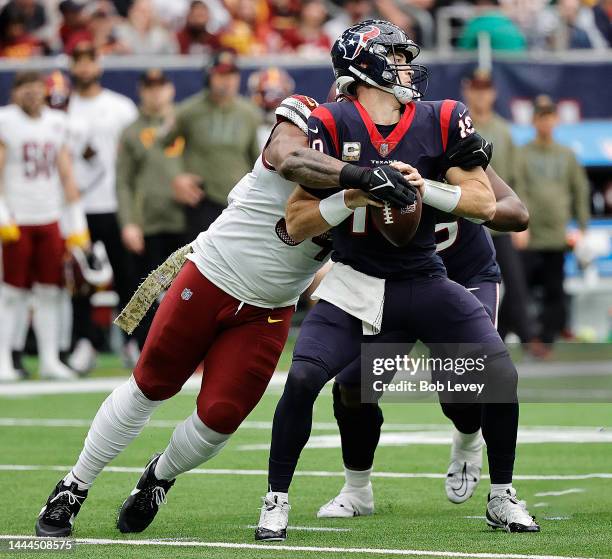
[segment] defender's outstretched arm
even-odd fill
[[[494,219],[487,224],[488,227],[497,231],[508,232],[520,232],[527,229],[529,222],[529,212],[524,204],[512,189],[495,171],[490,165],[486,171],[491,183],[496,200],[496,210]]]

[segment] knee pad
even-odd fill
[[[226,434],[231,434],[236,431],[244,419],[246,414],[243,408],[236,401],[222,400],[218,400],[210,403],[202,402],[198,398],[197,407],[197,414],[206,427],[217,433]]]
[[[295,395],[300,398],[308,398],[314,401],[323,387],[329,379],[327,371],[322,366],[312,362],[299,360],[292,363],[287,379],[285,387],[285,394]]]
[[[343,406],[347,408],[358,408],[361,404],[361,387],[358,385],[346,385],[335,382],[332,389],[334,405],[338,402]]]

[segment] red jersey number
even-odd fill
[[[35,142],[25,142],[23,146],[22,154],[23,156],[24,174],[27,179],[36,179],[42,175],[49,179],[56,168],[56,153],[55,146],[49,142],[42,144]]]

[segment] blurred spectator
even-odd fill
[[[193,0],[188,11],[184,27],[177,34],[177,39],[181,54],[199,54],[206,53],[208,54],[218,46],[218,40],[216,36],[208,31],[208,27],[210,19],[210,12],[206,3],[202,0]]]
[[[133,3],[133,0],[111,0],[117,13],[120,17],[125,18],[128,16],[129,9]],[[174,3],[177,0],[173,0]]]
[[[432,47],[434,42],[434,21],[431,12],[436,4],[435,0],[376,0],[376,5],[382,17],[396,24],[408,32],[418,43],[427,48]]]
[[[83,16],[86,22],[86,28],[84,32],[76,32],[71,35],[69,42],[65,44],[65,51],[70,55],[76,44],[83,42],[91,42],[98,53],[107,55],[112,54],[124,54],[128,52],[127,48],[122,42],[118,40],[116,33],[116,27],[119,20],[113,4],[108,0],[96,0],[86,4],[83,10]]]
[[[578,0],[559,0],[555,6],[551,6],[539,12],[534,19],[534,24],[536,28],[533,32],[534,37],[530,39],[530,44],[538,48],[569,49],[604,48],[608,45],[596,27],[593,10],[585,6]]]
[[[514,22],[499,8],[497,0],[475,0],[478,11],[478,14],[468,22],[464,28],[458,41],[458,46],[463,49],[474,50],[478,47],[478,38],[481,33],[489,34],[492,50],[521,51],[526,50],[526,40],[523,34]]]
[[[88,19],[84,14],[84,3],[73,0],[63,0],[59,5],[59,10],[62,18],[59,29],[59,36],[64,49],[69,45],[74,45],[80,40],[92,40],[88,30]]]
[[[283,44],[280,37],[270,26],[268,22],[268,12],[255,0],[235,0],[231,9],[232,21],[219,33],[219,42],[221,47],[233,50],[242,55],[252,55],[263,54],[267,52],[278,52]]]
[[[188,237],[192,239],[209,226],[220,214],[226,205],[229,192],[242,177],[251,170],[260,153],[257,133],[261,120],[260,112],[252,102],[239,96],[240,76],[233,51],[223,50],[216,54],[208,71],[207,89],[183,102],[177,110],[176,124],[165,140],[165,145],[171,145],[179,135],[185,138],[184,166],[186,173],[177,176],[172,184],[176,199],[186,207],[188,226]]]
[[[113,270],[115,287],[122,305],[129,301],[131,284],[128,259],[122,243],[117,216],[116,171],[116,161],[119,138],[124,129],[136,119],[138,112],[133,102],[128,98],[101,86],[102,68],[100,64],[99,53],[91,42],[79,42],[73,47],[72,56],[71,74],[74,89],[69,102],[68,113],[74,128],[75,172],[80,189],[93,243],[99,240],[104,243]],[[97,342],[91,318],[91,306],[88,296],[74,301],[74,330],[81,336],[69,361],[71,368],[81,372],[89,371],[95,361],[94,342]]]
[[[269,23],[271,28],[278,33],[282,34],[293,28],[297,25],[297,20],[299,15],[301,4],[300,0],[269,0]]]
[[[0,33],[4,33],[5,25],[10,21],[15,21],[16,18],[22,22],[26,32],[31,33],[41,29],[46,24],[47,18],[44,6],[36,0],[9,0],[0,11]]]
[[[156,14],[162,24],[168,28],[173,29],[178,31],[184,24],[187,13],[191,4],[191,0],[152,0]],[[224,0],[203,0],[209,10],[209,16],[208,31],[215,34],[221,29],[229,24],[231,20],[230,14]]]
[[[175,54],[178,50],[176,39],[165,29],[156,22],[151,0],[134,0],[128,11],[127,20],[117,26],[117,37],[126,47],[131,54]]]
[[[27,30],[26,20],[22,14],[17,11],[5,17],[3,23],[3,31],[0,37],[0,57],[11,58],[28,58],[34,56],[40,56],[45,54],[45,47],[41,41]]]
[[[286,31],[283,35],[284,41],[289,48],[303,55],[314,53],[329,52],[331,45],[331,40],[324,30],[323,26],[327,18],[328,14],[326,6],[323,0],[302,0],[302,4],[297,24],[297,26]]]
[[[529,287],[540,286],[543,293],[539,320],[540,326],[539,336],[544,343],[551,344],[566,326],[567,316],[564,288],[564,257],[567,250],[566,227],[571,219],[576,219],[582,232],[587,227],[590,211],[590,192],[585,172],[570,149],[559,144],[552,137],[558,121],[556,106],[548,96],[542,95],[535,99],[533,121],[536,132],[536,139],[519,149],[515,189],[528,208],[530,214],[529,241],[524,257]]]
[[[139,96],[141,101],[139,117],[135,122],[126,128],[122,135],[117,163],[117,193],[119,204],[119,217],[123,243],[135,261],[134,290],[138,285],[139,281],[159,265],[173,252],[185,244],[185,220],[183,207],[174,200],[171,188],[172,179],[182,171],[183,137],[178,137],[172,145],[165,148],[157,139],[160,130],[166,123],[173,111],[174,87],[161,70],[149,69],[140,76]],[[140,348],[144,345],[150,320],[145,320],[135,332]]]
[[[475,128],[489,141],[494,144],[492,166],[501,178],[511,185],[514,181],[516,154],[516,149],[513,143],[509,123],[494,111],[497,92],[490,74],[477,68],[470,76],[463,80],[462,91]],[[528,292],[524,270],[521,258],[513,245],[511,234],[491,231],[504,284],[504,294],[499,311],[498,331],[503,340],[509,332],[514,332],[524,344],[533,342],[534,333],[528,313]]]
[[[248,88],[251,99],[262,111],[264,117],[264,121],[260,126],[258,130],[258,134],[260,149],[262,150],[266,144],[276,120],[275,110],[285,98],[293,94],[295,87],[295,82],[285,70],[276,67],[273,67],[252,73],[249,77],[248,84]]]
[[[325,24],[324,29],[326,33],[332,41],[339,37],[347,28],[369,18],[373,17],[373,0],[342,0],[342,9],[338,14]]]
[[[607,42],[608,47],[612,47],[612,0],[600,0],[598,4],[593,8],[596,25],[602,35]]]

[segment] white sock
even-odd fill
[[[4,283],[0,285],[0,307],[2,315],[0,322],[0,371],[4,371],[10,374],[14,373],[12,361],[12,347],[14,332],[15,320],[20,308],[27,306],[28,291]]]
[[[40,371],[50,368],[55,368],[59,362],[59,345],[58,334],[60,319],[59,313],[60,309],[60,288],[56,286],[36,284],[33,288],[34,298],[34,306],[33,325],[36,336],[40,363],[39,366]]]
[[[172,480],[180,474],[193,469],[217,455],[225,445],[231,435],[218,433],[206,426],[195,412],[176,427],[174,431],[169,444],[157,463],[154,474],[157,479]]]
[[[81,480],[74,475],[72,471],[71,471],[63,478],[64,484],[70,486],[72,483],[76,483],[79,490],[87,490],[91,487],[91,483],[86,483]]]
[[[491,484],[490,494],[491,496],[492,497],[497,495],[506,493],[506,491],[512,489],[512,483],[507,483],[509,484]]]
[[[372,471],[372,468],[365,470],[361,471],[351,470],[345,467],[344,469],[345,473],[345,480],[346,486],[353,488],[363,488],[367,487],[370,483],[370,479]]]
[[[60,351],[68,351],[70,348],[72,339],[73,316],[72,299],[68,289],[61,289],[60,293],[59,314],[58,345]]]
[[[481,468],[482,468],[482,449],[483,441],[480,428],[477,432],[470,434],[465,434],[454,428],[453,437],[453,443],[451,449],[451,461],[456,461],[460,462],[467,461]]]
[[[105,400],[96,414],[85,441],[84,447],[76,464],[72,469],[72,473],[86,488],[90,486],[105,466],[127,447],[130,442],[140,433],[148,421],[153,412],[162,402],[149,400],[138,387],[133,375],[128,381],[115,389]]]
[[[16,351],[23,351],[25,347],[29,326],[29,314],[31,306],[30,299],[31,292],[26,292],[24,297],[19,297],[22,299],[15,310],[12,343],[12,349]]]

